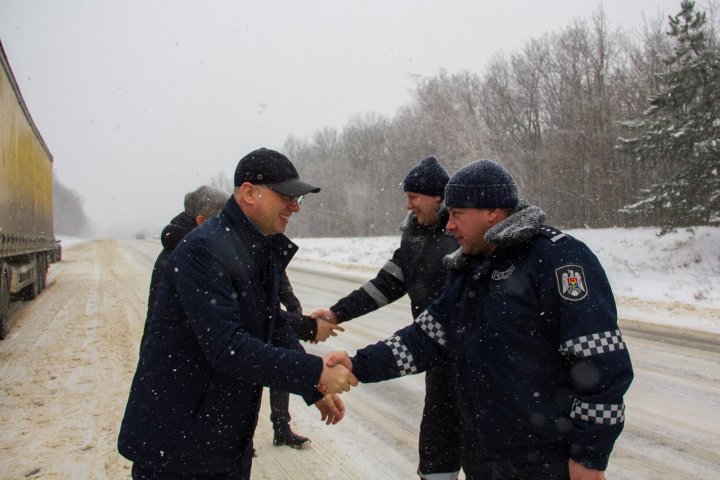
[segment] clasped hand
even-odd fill
[[[323,368],[318,385],[318,389],[321,393],[328,394],[337,394],[349,391],[351,387],[358,386],[358,379],[352,373],[352,362],[346,352],[342,351],[330,352],[323,356]]]
[[[317,309],[311,313],[310,317],[316,321],[317,325],[317,332],[313,343],[324,342],[331,336],[337,336],[337,332],[345,332],[344,328],[338,325],[336,315],[329,309],[324,308],[322,309]]]

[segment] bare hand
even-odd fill
[[[316,320],[317,324],[317,331],[315,339],[314,338],[315,343],[320,342],[326,341],[329,336],[337,336],[336,331],[345,332],[344,328],[336,324],[318,317]]]
[[[316,319],[321,319],[333,323],[337,324],[338,320],[336,314],[331,309],[327,308],[321,308],[317,309],[310,314],[311,318]]]
[[[341,421],[344,416],[345,412],[344,404],[338,395],[332,394],[334,395],[326,395],[314,404],[321,414],[321,420],[325,421],[326,425],[334,425]]]
[[[605,472],[603,471],[593,470],[588,468],[581,464],[571,459],[569,461],[569,470],[570,480],[605,480]]]
[[[346,351],[331,351],[323,356],[324,361],[326,366],[331,367],[339,364],[342,365],[349,370],[352,371],[353,367],[352,361]]]
[[[326,394],[336,394],[349,391],[352,386],[357,386],[358,380],[345,365],[348,364],[352,367],[349,357],[340,364],[336,364],[332,366],[327,365],[330,356],[334,353],[341,357],[337,352],[331,352],[331,354],[326,354],[323,358],[323,369],[317,387],[320,392]],[[340,352],[346,357],[347,357],[347,352]]]

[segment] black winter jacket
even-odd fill
[[[445,229],[448,219],[448,212],[444,208],[439,211],[439,222],[428,227],[418,224],[416,216],[411,212],[401,228],[403,231],[399,248],[395,250],[392,259],[387,262],[372,280],[338,301],[331,309],[337,316],[339,323],[361,316],[395,301],[407,293],[411,301],[413,319],[426,309],[428,305],[442,293],[447,274],[447,268],[443,266],[443,257],[457,249],[458,245],[454,238],[446,233]]]
[[[315,339],[317,332],[317,324],[315,320],[308,316],[302,314],[302,309],[301,304],[295,294],[286,272],[283,272],[280,285],[279,294],[280,301],[286,310],[282,314],[301,340],[308,341]]]
[[[196,227],[195,220],[185,213],[183,212],[174,217],[168,225],[163,230],[161,236],[161,241],[163,249],[157,258],[152,271],[148,299],[148,306],[145,327],[145,332],[152,313],[153,307],[155,302],[156,294],[165,265],[170,254],[177,246],[185,235],[186,235]]]
[[[172,219],[170,223],[162,230],[161,239],[163,249],[157,258],[152,271],[148,299],[148,307],[143,335],[145,335],[152,313],[157,291],[168,257],[186,235],[197,226],[193,218],[182,212]],[[279,295],[281,303],[285,306],[288,313],[282,312],[286,319],[291,325],[301,340],[314,340],[317,332],[317,323],[308,316],[303,316],[300,302],[294,294],[292,287],[285,272],[283,272],[280,285]]]
[[[143,342],[119,436],[118,449],[123,456],[148,468],[170,472],[193,473],[220,473],[238,468],[241,457],[253,435],[259,410],[262,385],[298,394],[310,405],[322,397],[315,389],[323,367],[321,358],[303,353],[296,335],[280,314],[278,291],[282,272],[297,248],[284,234],[266,238],[249,220],[231,197],[221,213],[190,232],[170,256],[157,292],[157,301]]]
[[[525,463],[531,453],[538,462],[566,460],[569,456],[591,468],[604,470],[615,441],[622,429],[624,420],[623,396],[633,377],[630,359],[619,329],[613,295],[604,271],[597,259],[583,243],[550,227],[540,226],[542,220],[527,210],[511,216],[485,235],[497,248],[489,257],[460,255],[459,251],[451,257],[451,270],[445,292],[414,323],[383,342],[359,350],[353,361],[355,375],[361,382],[373,382],[424,371],[444,356],[449,356],[456,367],[456,381],[464,434],[464,461],[469,465],[476,465],[494,458]],[[527,215],[530,223],[517,222]]]

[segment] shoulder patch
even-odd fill
[[[556,243],[562,239],[567,237],[567,235],[563,233],[559,230],[555,228],[546,225],[542,225],[539,229],[538,235],[548,238],[552,243]]]
[[[578,265],[565,265],[555,270],[559,295],[564,298],[571,301],[579,301],[585,298],[588,292],[588,287],[586,283],[583,268]]]

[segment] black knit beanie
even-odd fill
[[[518,194],[517,187],[511,175],[501,165],[489,160],[478,160],[467,165],[454,174],[447,184],[445,191],[445,202],[448,208],[514,208],[518,202]]]
[[[449,175],[434,157],[430,156],[421,161],[409,171],[404,180],[403,185],[403,191],[417,193],[425,195],[443,197],[445,192],[445,187],[449,179]]]

